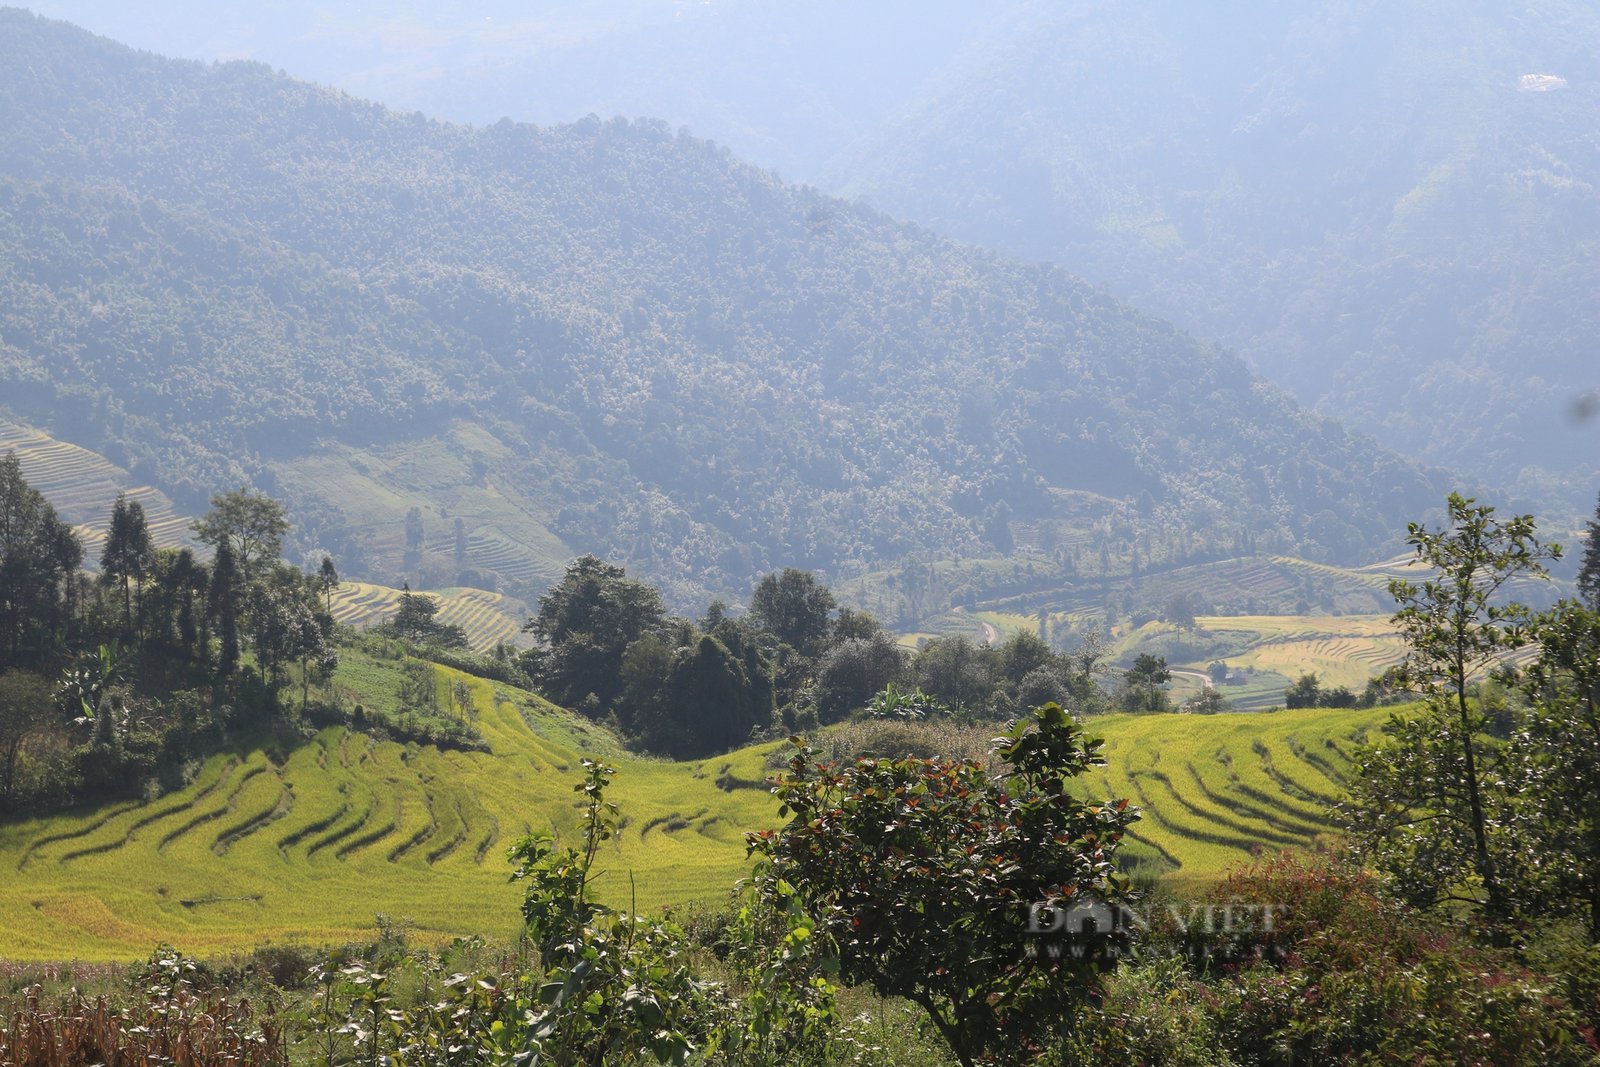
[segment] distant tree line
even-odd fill
[[[1107,701],[1095,680],[1103,650],[1097,643],[1075,653],[1060,653],[1032,633],[1018,633],[995,645],[981,645],[964,636],[933,638],[911,654],[869,614],[839,606],[832,592],[811,573],[791,567],[760,578],[743,613],[736,616],[725,602],[715,600],[699,620],[667,614],[661,592],[612,563],[585,555],[571,564],[561,580],[540,599],[538,613],[525,625],[539,643],[521,657],[521,666],[548,698],[611,725],[641,749],[686,758],[731,748],[772,732],[828,725],[862,712],[889,686],[902,686],[927,698],[917,706],[938,714],[988,719],[1004,718],[1053,700],[1086,711],[1103,710]]]

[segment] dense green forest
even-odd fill
[[[1141,308],[1230,347],[1305,403],[1375,435],[1400,451],[1516,486],[1526,499],[1578,510],[1596,477],[1596,423],[1578,417],[1599,381],[1595,361],[1599,155],[1591,130],[1600,84],[1600,15],[1591,3],[1551,0],[1526,5],[1169,3],[1126,6],[1026,1],[1010,5],[958,56],[914,90],[892,120],[824,166],[817,183],[968,241],[1062,264]]]
[[[158,14],[111,9],[92,0],[46,0],[38,9],[155,50],[199,57],[246,56],[407,109],[469,121],[569,122],[585,114],[659,117],[794,179],[868,202],[966,241],[1057,263],[1195,334],[1237,349],[1252,367],[1302,400],[1406,453],[1513,484],[1542,510],[1580,505],[1595,475],[1593,425],[1573,419],[1575,402],[1596,387],[1585,339],[1594,333],[1596,154],[1589,133],[1595,98],[1600,22],[1581,0],[1544,0],[1524,6],[1221,3],[1126,6],[1034,0],[995,3],[771,4],[734,0],[688,7],[620,0],[597,4],[479,4],[471,12],[405,3],[365,10],[301,0],[260,21],[243,4],[169,4]]]
[[[300,531],[291,559],[329,550],[347,572],[402,573],[401,546],[362,531],[364,501],[319,485],[305,473],[343,448],[380,448],[474,425],[485,431],[462,457],[472,477],[565,559],[584,551],[622,562],[687,606],[714,592],[741,593],[780,562],[836,576],[917,559],[1006,555],[1014,524],[1053,522],[1069,530],[1061,542],[1126,568],[1145,531],[1184,532],[1169,562],[1274,549],[1349,561],[1392,548],[1401,519],[1442,497],[1442,480],[1296,406],[1229,357],[1114,302],[1054,268],[1009,262],[781,181],[655,122],[461,128],[395,113],[243,63],[209,66],[158,59],[13,10],[0,23],[12,62],[0,76],[0,124],[9,148],[0,166],[0,375],[11,412],[99,450],[195,511],[218,485],[252,484],[286,499]],[[500,575],[528,595],[555,579],[547,559],[542,576]]]

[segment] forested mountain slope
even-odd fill
[[[1600,8],[1573,0],[1512,5],[1456,2],[1271,4],[1254,2],[1113,4],[1027,0],[1013,5],[871,136],[825,167],[818,182],[960,238],[1063,264],[1142,308],[1231,347],[1299,398],[1407,453],[1586,505],[1600,471],[1600,424],[1580,414],[1599,383],[1597,293],[1600,289],[1600,143],[1593,134],[1600,97]]]
[[[518,593],[535,590],[559,555],[589,550],[627,563],[683,600],[746,587],[754,574],[785,563],[843,574],[912,556],[987,556],[1009,550],[1008,521],[1054,516],[1094,531],[1101,545],[1127,551],[1143,529],[1183,529],[1193,554],[1255,545],[1346,561],[1392,546],[1398,529],[1444,495],[1444,482],[1253,380],[1242,363],[1111,300],[1055,268],[1014,263],[776,179],[712,146],[648,122],[461,128],[395,113],[246,64],[203,65],[160,59],[15,10],[1,12],[0,155],[0,393],[15,415],[100,451],[193,510],[215,489],[247,480],[288,497],[302,535],[392,577],[400,547],[363,524],[374,510],[396,517],[437,487],[473,494],[428,518],[465,518],[467,551],[525,552],[494,567]],[[482,523],[518,531],[488,539]]]
[[[249,56],[384,102],[465,120],[569,121],[587,113],[658,116],[801,181],[868,201],[966,241],[1057,264],[1198,335],[1238,350],[1255,369],[1308,403],[1406,453],[1517,485],[1542,515],[1575,502],[1585,514],[1600,470],[1594,364],[1598,153],[1592,136],[1600,62],[1600,14],[1585,0],[1540,0],[1527,4],[1262,2],[1108,4],[1095,0],[813,2],[604,0],[526,5],[494,0],[467,8],[402,2],[375,8],[331,0],[292,0],[263,18],[239,0],[165,3],[158,13],[87,0],[40,0],[40,9],[155,48],[204,58]]]

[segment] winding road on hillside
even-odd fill
[[[985,620],[976,620],[982,629],[983,637],[983,643],[987,646],[997,646],[1000,642],[1000,632],[995,626]],[[952,614],[966,614],[965,607],[958,605],[950,609]]]

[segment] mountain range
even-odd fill
[[[987,253],[737,161],[724,149],[653,121],[464,127],[397,112],[245,62],[207,64],[163,59],[15,9],[0,12],[0,38],[11,61],[0,74],[0,385],[11,416],[98,451],[195,512],[214,491],[246,482],[289,501],[302,553],[332,552],[347,572],[386,579],[462,571],[521,596],[539,592],[574,553],[604,554],[659,583],[681,605],[745,590],[760,572],[793,564],[836,578],[920,561],[1006,557],[1024,547],[1066,577],[1270,550],[1348,563],[1395,550],[1406,521],[1437,505],[1451,481],[1300,407],[1233,356],[1135,310],[1058,268]]]
[[[1224,344],[1303,403],[1415,456],[1517,488],[1544,513],[1586,514],[1600,473],[1595,304],[1599,154],[1591,131],[1600,88],[1600,12],[1580,0],[1538,0],[1525,4],[1324,0],[1308,3],[1061,0],[775,4],[745,0],[690,4],[636,0],[589,3],[362,6],[330,0],[275,5],[270,19],[238,2],[164,4],[156,13],[90,0],[41,0],[42,8],[159,49],[200,57],[247,56],[408,109],[488,125],[503,116],[552,124],[595,114],[657,117],[729,146],[738,156],[978,245],[1055,263],[1203,339]]]

